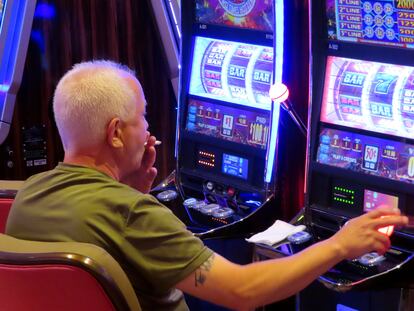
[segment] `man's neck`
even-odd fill
[[[108,161],[103,161],[93,156],[87,155],[83,155],[65,154],[64,158],[63,163],[72,164],[92,168],[104,173],[114,179],[119,181],[119,173],[115,166]]]

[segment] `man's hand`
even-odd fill
[[[381,255],[387,251],[391,245],[390,240],[388,236],[378,231],[380,228],[391,225],[400,226],[405,226],[408,222],[408,218],[405,216],[401,216],[399,209],[393,208],[382,207],[346,222],[342,229],[329,239],[337,248],[340,255],[345,259],[353,259],[363,255],[363,254],[374,251]]]
[[[150,136],[147,141],[142,159],[140,168],[122,179],[121,182],[130,186],[134,188],[143,193],[149,193],[150,190],[157,174],[157,169],[153,166],[155,162],[156,156],[155,144],[156,140],[155,136]]]

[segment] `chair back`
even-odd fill
[[[21,311],[25,310],[38,311],[49,311],[53,310],[66,311],[94,311],[141,311],[140,306],[132,286],[123,270],[110,254],[96,245],[76,242],[42,242],[17,239],[0,233],[0,310]]]

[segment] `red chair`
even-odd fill
[[[14,199],[12,198],[0,198],[0,233],[5,233],[5,229],[8,215],[9,215],[10,209]]]
[[[21,240],[0,233],[0,309],[7,311],[53,311],[57,310],[62,311],[119,311],[123,310],[140,311],[141,309],[133,288],[124,272],[117,262],[104,250],[92,244],[72,242],[40,242]]]

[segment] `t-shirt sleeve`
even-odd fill
[[[150,195],[142,195],[131,210],[127,220],[124,235],[124,244],[122,247],[127,260],[131,265],[131,269],[136,269],[141,278],[145,278],[145,283],[148,283],[156,289],[161,291],[169,289],[173,287],[180,281],[184,279],[209,258],[213,252],[204,245],[203,242],[186,229],[185,225],[167,208],[158,202],[155,198]]]

